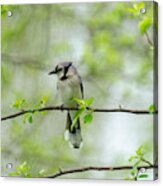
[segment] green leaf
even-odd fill
[[[124,180],[133,180],[133,178],[127,177],[125,177]]]
[[[46,115],[47,112],[45,111],[41,111],[42,116],[43,115]]]
[[[88,113],[90,114],[86,114],[84,117],[84,123],[87,124],[92,122],[93,118],[93,117],[92,113]]]
[[[148,109],[151,114],[155,112],[156,110],[156,109],[155,105],[151,104],[153,105],[150,105]]]
[[[45,169],[43,169],[39,171],[38,175],[40,176],[44,176],[45,172]]]
[[[1,16],[6,16],[7,12],[9,6],[7,5],[1,5]]]
[[[139,3],[135,3],[134,2],[133,7],[138,13],[140,13],[140,9],[145,7],[145,3],[143,2],[137,2]]]
[[[24,162],[20,165],[16,167],[16,170],[20,171],[20,175],[24,176],[25,177],[31,177],[30,171],[30,167],[28,165],[26,161]]]
[[[139,178],[147,178],[149,176],[146,174],[143,174],[139,175]]]
[[[42,96],[41,101],[40,101],[33,107],[36,109],[40,108],[41,107],[45,107],[46,104],[48,100],[48,97],[46,96]]]
[[[26,114],[24,115],[22,120],[25,125],[26,121],[29,116],[29,114]]]
[[[144,2],[140,2],[139,1],[138,6],[139,11],[141,8],[145,8],[145,3]]]
[[[129,158],[129,162],[134,161],[132,160],[138,159],[138,156],[132,156]]]
[[[141,21],[139,23],[139,27],[142,34],[146,33],[149,28],[151,27],[152,23],[152,22],[151,18],[147,17],[146,17]]]
[[[17,175],[25,177],[31,177],[30,168],[27,163],[26,161],[24,162],[20,165],[16,167],[16,171],[11,172],[7,175],[12,176],[17,176]]]
[[[47,96],[43,96],[41,101],[44,103],[46,103],[48,101],[48,97]]]
[[[134,8],[127,8],[126,11],[133,14],[135,16],[137,12]]]
[[[7,175],[10,176],[16,176],[21,175],[21,172],[17,171],[13,171],[15,172],[11,172]]]
[[[142,145],[136,150],[136,154],[139,155],[143,155],[143,151],[142,153],[143,149],[143,146]]]
[[[21,109],[24,103],[26,102],[25,99],[18,99],[15,101],[16,102],[12,104],[12,107],[15,108]]]
[[[28,118],[28,121],[31,125],[33,122],[33,118],[31,114]]]
[[[81,99],[75,98],[71,99],[76,102],[80,107],[81,108],[85,108],[85,101]]]
[[[84,111],[86,109],[80,109],[77,111],[76,112],[71,126],[71,130],[73,130],[73,128],[75,125],[77,121],[77,120]]]
[[[92,96],[91,98],[89,98],[84,100],[76,98],[73,98],[74,101],[78,104],[80,105],[78,106],[84,107],[89,106],[93,103],[94,99]]]
[[[47,101],[48,101],[48,97],[47,96],[43,96],[39,104],[38,103],[38,107],[44,107]]]
[[[138,172],[137,168],[133,168],[130,172],[132,176],[136,176],[134,175]]]
[[[17,168],[15,169],[19,170],[23,170],[24,168],[25,166],[26,168],[27,162],[25,160],[21,165],[17,166]]]
[[[92,104],[94,100],[94,98],[92,97],[84,100],[85,101],[85,105],[88,106],[92,105]]]

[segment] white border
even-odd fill
[[[49,1],[43,0],[1,0],[0,4],[41,4],[39,3],[44,4],[59,3],[70,3],[74,2],[72,3],[77,2],[75,3],[85,2],[89,3],[94,2],[109,2],[107,1],[116,2],[129,2],[134,1],[132,2],[136,1],[134,2],[143,1],[141,0],[81,0],[83,1],[75,0],[47,0]],[[155,0],[156,2],[160,2],[162,0]],[[142,0],[145,1],[154,1],[152,0]]]

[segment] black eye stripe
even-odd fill
[[[66,76],[69,68],[71,65],[70,63],[68,66],[64,68],[64,76]]]
[[[58,72],[59,72],[63,69],[62,68],[57,66],[55,71]]]
[[[63,76],[59,79],[62,81],[63,81],[67,79],[68,79],[68,78],[67,74],[69,69],[72,64],[73,63],[68,63],[70,64],[67,64],[63,67],[65,68],[61,68],[57,67],[56,71],[57,70],[58,73],[60,70],[65,70],[62,72],[64,72]]]
[[[57,71],[58,72],[62,70],[62,68],[58,68]]]

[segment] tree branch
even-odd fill
[[[77,173],[81,172],[94,171],[109,171],[124,170],[129,170],[133,168],[133,166],[125,166],[109,167],[102,167],[90,166],[88,167],[78,168],[67,170],[61,170],[61,169],[56,173],[52,175],[44,177],[47,178],[55,178],[63,175]],[[152,166],[141,166],[137,167],[139,171],[142,168],[148,169],[157,168],[157,166],[156,166],[150,165]]]
[[[28,113],[32,113],[46,111],[50,111],[54,110],[61,111],[68,110],[66,111],[73,110],[79,110],[79,108],[71,107],[55,106],[48,106],[50,107],[45,107],[37,109],[33,109],[25,110],[18,112],[17,113],[2,117],[1,120],[2,121],[14,118]],[[87,107],[87,110],[90,110],[94,112],[121,112],[135,114],[151,114],[150,111],[146,110],[135,110],[122,108],[108,109],[101,109],[97,108]],[[154,114],[157,114],[158,112],[159,111],[155,111]]]
[[[142,161],[146,163],[150,166],[152,166],[152,164],[147,160],[143,158],[141,158]]]

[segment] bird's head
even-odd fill
[[[54,71],[53,69],[50,73],[49,71],[49,75],[51,75],[56,74],[60,80],[63,80],[67,78],[67,76],[66,76],[68,72],[70,67],[72,66],[72,62],[61,62],[63,63],[59,63],[59,64],[55,66]]]

